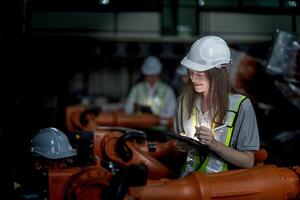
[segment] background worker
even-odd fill
[[[171,85],[173,88],[177,97],[181,95],[180,94],[184,91],[182,91],[184,86],[188,81],[189,77],[188,71],[186,67],[180,64],[176,69],[172,80],[171,83]]]
[[[181,174],[183,176],[192,171],[201,171],[205,173],[224,171],[231,168],[251,168],[254,164],[254,152],[258,150],[260,146],[260,142],[256,116],[250,99],[243,95],[231,93],[230,80],[228,76],[227,68],[230,67],[231,60],[230,49],[224,40],[215,36],[205,36],[194,42],[185,58],[180,63],[189,69],[189,81],[178,103],[176,118],[174,122],[175,133],[187,136],[198,140],[209,149],[209,154],[200,156],[201,152],[194,149],[188,149],[187,156],[187,160]]]
[[[141,68],[141,71],[144,76],[144,80],[138,83],[131,88],[130,92],[126,101],[125,108],[125,113],[130,114],[141,112],[150,112],[153,114],[163,118],[169,118],[174,117],[176,104],[176,97],[174,92],[172,88],[167,84],[162,82],[160,78],[161,73],[162,69],[162,64],[158,58],[154,56],[148,56],[144,61]]]

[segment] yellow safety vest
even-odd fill
[[[228,164],[221,158],[217,155],[212,152],[209,152],[204,161],[205,162],[201,162],[199,152],[192,149],[190,153],[189,151],[187,157],[191,156],[194,158],[186,158],[188,159],[185,164],[182,170],[181,174],[186,175],[190,171],[200,171],[206,173],[214,172],[227,171],[228,169]],[[239,94],[234,94],[229,96],[229,110],[227,111],[225,123],[227,124],[227,126],[217,131],[213,132],[215,139],[223,143],[227,146],[230,146],[233,130],[236,118],[241,104],[245,98],[247,97]],[[196,127],[197,117],[196,108],[194,108],[193,113],[194,124]],[[191,159],[193,160],[192,165],[187,170],[187,162],[190,162],[189,165],[191,164]],[[216,124],[212,123],[212,128],[216,128]]]
[[[164,103],[164,98],[166,94],[167,89],[168,88],[163,85],[164,84],[158,83],[160,85],[157,85],[152,99],[151,100],[150,98],[148,102],[143,102],[143,103],[151,108],[153,108],[153,106],[157,106],[157,113],[155,113],[159,115],[161,114]],[[142,83],[138,85],[136,99],[137,102],[143,101],[143,99],[146,100],[148,99],[148,95],[147,84],[146,82],[142,82]],[[161,104],[157,105],[155,104],[154,100],[155,96],[159,98],[159,103]],[[142,94],[144,95],[141,95]]]

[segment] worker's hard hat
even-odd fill
[[[39,131],[33,138],[31,142],[31,152],[35,153],[44,157],[51,159],[57,159],[69,157],[74,156],[77,154],[70,144],[68,139],[66,135],[58,129],[50,127],[51,128],[45,128]]]
[[[183,59],[180,63],[190,69],[197,71],[205,71],[216,67],[217,68],[221,68],[222,63],[223,64],[229,64],[231,61],[230,54],[230,50],[228,46],[225,41],[221,38],[216,36],[206,36],[199,39],[193,43],[188,53]]]
[[[181,65],[177,67],[176,72],[178,74],[182,76],[184,76],[188,74],[188,71],[186,67],[182,65]]]
[[[162,64],[158,58],[154,56],[151,56],[147,57],[144,61],[142,65],[142,74],[147,75],[153,75],[160,74],[162,69]]]

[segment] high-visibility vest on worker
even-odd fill
[[[180,176],[184,176],[193,171],[200,171],[205,173],[218,172],[224,171],[228,170],[228,166],[227,162],[213,152],[209,152],[207,156],[201,159],[198,151],[191,149],[187,154],[187,159]],[[232,135],[235,123],[239,110],[241,104],[246,98],[245,96],[238,94],[233,94],[229,96],[229,108],[226,115],[225,123],[227,126],[219,130],[213,132],[215,139],[223,143],[227,146],[230,146],[231,142]],[[192,116],[196,127],[197,115],[194,111]],[[218,126],[214,123],[212,123],[212,129]]]
[[[154,114],[161,115],[163,107],[165,102],[164,101],[167,90],[168,89],[166,85],[160,82],[157,82],[157,84],[152,95],[150,95],[148,90],[147,87],[147,82],[143,81],[145,82],[142,82],[137,85],[137,89],[136,102],[140,103],[142,105],[149,106]]]

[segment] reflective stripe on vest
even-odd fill
[[[143,102],[143,105],[146,105],[151,107],[152,109],[154,106],[158,109],[156,109],[157,113],[154,113],[159,115],[161,114],[164,103],[164,98],[166,94],[167,88],[166,86],[160,83],[157,85],[153,94],[153,98],[150,99],[147,87],[147,83],[146,82],[142,82],[139,86],[138,84],[136,99],[137,102]],[[157,96],[159,100],[159,104],[158,106],[156,102],[154,102],[154,100]],[[144,95],[139,95],[142,94]]]
[[[234,95],[230,95],[229,100],[229,109],[227,112],[225,122],[228,126],[213,132],[215,139],[223,143],[227,146],[230,146],[235,120],[241,104],[246,97],[242,95],[236,94],[232,94]],[[207,173],[224,171],[228,170],[228,165],[223,159],[211,152],[209,153],[202,164],[200,162],[200,156],[198,152],[196,152],[196,154],[194,158],[193,157],[193,162],[192,171],[199,171]],[[194,125],[196,125],[197,120],[197,116],[196,109],[194,109],[193,114],[194,121]],[[182,174],[187,174],[187,172],[186,165],[185,163],[183,170],[182,169]],[[216,123],[212,123],[212,128],[216,127]]]

